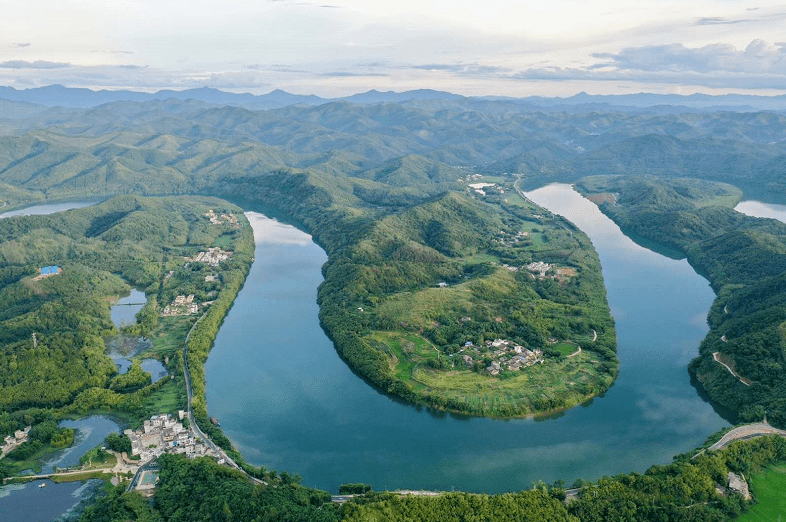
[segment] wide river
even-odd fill
[[[566,185],[551,185],[529,193],[530,198],[551,211],[563,215],[588,234],[599,253],[618,336],[620,376],[606,395],[550,418],[503,420],[457,416],[405,404],[378,392],[353,373],[340,358],[319,325],[316,293],[326,255],[306,233],[253,212],[247,214],[256,232],[256,258],[245,285],[220,330],[206,366],[208,410],[221,421],[224,431],[250,463],[301,474],[304,484],[334,491],[344,482],[367,482],[380,489],[406,488],[498,492],[530,488],[533,481],[592,479],[670,462],[672,456],[700,445],[709,434],[729,424],[693,388],[686,368],[708,330],[705,318],[714,296],[706,280],[696,274],[685,260],[674,260],[635,244],[592,204]]]

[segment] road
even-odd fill
[[[735,440],[755,438],[756,437],[774,434],[780,435],[786,438],[786,431],[775,428],[771,426],[766,422],[750,424],[738,427],[725,434],[720,440],[708,448],[710,450],[716,450],[721,449],[730,443]]]
[[[747,382],[729,366],[720,360],[720,352],[713,352],[713,359],[717,362],[722,365],[735,377],[741,382],[747,386],[750,386],[750,383]],[[725,341],[722,337],[721,339]]]
[[[212,449],[232,467],[246,474],[250,480],[257,484],[267,485],[266,482],[251,476],[229,457],[222,448],[218,447],[199,427],[194,418],[192,406],[192,389],[190,381],[190,376],[188,368],[188,344],[192,333],[196,327],[205,315],[203,313],[197,320],[191,328],[188,333],[185,340],[183,357],[184,365],[184,375],[187,392],[187,414],[190,426],[193,431],[206,445]]]

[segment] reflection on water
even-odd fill
[[[750,216],[776,219],[782,222],[786,223],[786,205],[771,204],[752,200],[740,202],[735,208],[734,210]]]
[[[79,464],[79,459],[88,451],[102,443],[108,434],[114,432],[120,432],[120,426],[112,420],[103,416],[93,416],[77,420],[65,420],[60,422],[58,426],[72,428],[77,430],[74,445],[55,454],[42,468],[43,473],[52,473],[55,467],[64,468],[75,466]]]
[[[692,270],[687,262],[670,259],[634,243],[592,204],[564,184],[532,191],[531,198],[555,213],[563,213],[590,236],[600,255],[610,303],[616,321],[621,364],[619,377],[612,388],[589,403],[546,419],[497,420],[456,416],[406,404],[378,392],[350,371],[320,327],[316,299],[325,253],[305,233],[249,212],[257,241],[256,258],[247,280],[225,320],[206,365],[207,397],[210,413],[220,419],[225,433],[251,463],[301,474],[305,484],[335,491],[342,482],[366,482],[378,489],[413,488],[498,492],[530,488],[532,481],[591,479],[670,462],[672,456],[700,445],[709,434],[728,424],[692,388],[686,365],[709,328],[695,317],[705,317],[714,296],[707,282]]]
[[[255,244],[277,244],[282,245],[289,244],[303,246],[311,244],[312,240],[311,236],[289,225],[287,225],[256,212],[251,211],[244,213],[253,228]]]
[[[147,301],[145,293],[136,289],[131,288],[129,295],[121,298],[111,307],[110,312],[111,318],[117,328],[126,325],[136,324],[136,314],[143,308]]]
[[[0,218],[4,218],[16,216],[41,215],[45,215],[68,210],[90,206],[103,201],[104,198],[91,198],[91,199],[57,202],[31,206],[16,210],[3,213],[0,213]]]
[[[78,520],[79,515],[75,510],[83,500],[88,501],[101,491],[104,483],[102,480],[89,480],[84,483],[78,482],[56,483],[50,480],[42,481],[38,480],[22,484],[14,484],[0,487],[0,519],[4,522],[20,522],[62,520]],[[37,487],[43,483],[47,484],[45,488]]]

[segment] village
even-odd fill
[[[0,460],[14,449],[18,447],[23,443],[28,440],[29,431],[31,430],[31,426],[27,426],[24,430],[16,430],[13,435],[6,436],[4,440],[5,444],[0,447]]]
[[[234,228],[241,228],[237,217],[231,214],[225,214],[217,215],[213,209],[209,209],[204,215],[209,219],[212,224],[219,225],[223,223],[228,223]]]
[[[137,430],[125,429],[124,434],[130,439],[132,448],[132,455],[140,455],[139,465],[143,465],[164,453],[183,454],[190,458],[209,456],[216,458],[222,463],[219,455],[209,447],[197,439],[191,430],[183,426],[181,422],[186,413],[182,410],[178,412],[179,420],[168,414],[153,415],[149,420],[145,420],[142,427]]]
[[[193,257],[183,257],[188,262],[201,262],[207,264],[212,267],[218,267],[220,263],[231,258],[234,252],[229,251],[225,251],[218,247],[210,247],[207,251],[199,252]]]
[[[503,369],[511,371],[519,371],[524,368],[537,364],[543,364],[544,360],[543,355],[541,350],[530,350],[511,341],[502,339],[497,339],[493,341],[487,340],[485,343],[487,349],[495,349],[491,353],[494,359],[486,368],[489,374],[494,376],[498,375]],[[470,368],[475,365],[476,359],[481,360],[489,355],[481,354],[480,350],[470,341],[467,341],[462,349],[458,353],[466,351],[470,351],[475,354],[475,358],[468,354],[462,355],[462,359]]]
[[[193,302],[195,296],[191,294],[187,296],[181,295],[176,296],[172,303],[169,305],[165,306],[161,313],[161,316],[194,315],[198,313],[199,309],[199,304]]]

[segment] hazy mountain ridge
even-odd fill
[[[570,112],[611,111],[635,111],[639,110],[673,112],[674,108],[682,108],[687,111],[707,111],[730,110],[742,112],[771,111],[783,111],[786,106],[786,95],[774,96],[740,95],[735,94],[719,95],[694,94],[688,95],[642,93],[618,95],[591,95],[583,92],[569,97],[553,98],[538,96],[511,97],[497,96],[470,97],[431,89],[419,89],[401,92],[372,90],[343,97],[325,98],[314,95],[297,95],[278,89],[266,94],[234,93],[206,87],[176,91],[168,89],[152,92],[143,92],[127,90],[94,90],[83,88],[73,88],[60,85],[51,85],[36,88],[22,89],[0,86],[0,99],[37,104],[49,107],[86,108],[119,101],[129,101],[138,102],[174,99],[183,101],[190,100],[225,106],[229,105],[258,110],[284,107],[298,104],[314,106],[341,100],[356,104],[442,102],[461,102],[478,107],[490,102],[498,105],[503,103],[523,109],[538,110],[549,109]]]

